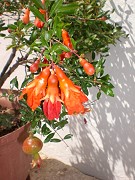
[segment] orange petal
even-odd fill
[[[45,91],[47,83],[48,78],[50,74],[50,67],[45,68],[32,82],[31,81],[23,91],[22,89],[22,93],[19,99],[23,99],[22,98],[26,93],[27,95],[27,103],[29,107],[33,110],[34,110],[40,105],[41,101],[41,100],[45,95]]]
[[[64,102],[69,115],[74,114],[76,114],[84,112],[84,107],[81,102],[79,96],[79,94],[72,92],[70,92],[70,94],[69,98],[65,98],[65,101]]]

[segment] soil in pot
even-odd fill
[[[1,137],[17,129],[23,125],[23,124],[20,119],[19,106],[18,99],[17,101],[17,96],[18,92],[16,91],[11,91],[7,89],[1,89],[0,92],[0,137]],[[14,97],[14,101],[10,101],[9,98],[10,97],[11,99],[11,96]]]
[[[8,108],[7,108],[0,106],[0,137],[5,135],[17,129],[23,125],[21,121],[20,120],[20,115],[19,111]]]

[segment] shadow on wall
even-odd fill
[[[74,157],[71,161],[72,165],[76,167],[85,173],[91,175],[95,176],[104,180],[118,180],[122,179],[124,180],[135,179],[135,101],[134,97],[135,89],[135,42],[133,36],[133,27],[130,21],[130,17],[133,13],[132,6],[127,4],[126,5],[127,1],[125,1],[125,11],[124,13],[120,6],[117,7],[117,16],[121,17],[121,22],[119,22],[122,26],[124,22],[124,29],[129,33],[129,38],[119,44],[115,47],[111,47],[111,53],[106,64],[107,68],[106,71],[111,72],[112,80],[115,86],[115,97],[113,98],[107,97],[103,95],[101,99],[94,106],[94,111],[84,116],[87,118],[87,124],[84,124],[83,117],[76,118],[72,117],[70,124],[71,133],[75,134],[73,140],[71,151]],[[111,5],[116,8],[114,2],[115,1],[111,1]],[[90,89],[91,94],[95,93],[95,88],[94,90]]]

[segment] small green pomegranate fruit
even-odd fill
[[[29,154],[33,155],[37,153],[42,149],[43,145],[42,141],[38,138],[35,136],[32,135],[34,134],[30,134],[29,137],[24,140],[22,147],[23,151],[27,154]]]

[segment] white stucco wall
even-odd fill
[[[84,124],[83,117],[78,117],[74,116],[70,118],[69,126],[68,126],[59,134],[63,135],[69,132],[74,135],[72,139],[66,141],[69,147],[66,146],[63,142],[59,143],[51,143],[45,144],[42,153],[72,165],[76,167],[83,172],[87,174],[92,175],[104,180],[135,180],[135,108],[135,99],[134,95],[135,89],[135,0],[108,0],[107,4],[107,8],[115,8],[116,12],[112,17],[112,21],[114,20],[121,24],[129,35],[129,39],[121,39],[121,42],[118,42],[117,46],[111,46],[110,55],[106,64],[106,72],[111,73],[112,79],[115,86],[115,97],[113,98],[103,95],[101,99],[93,105],[93,111],[84,116],[88,120],[87,124]],[[4,62],[5,57],[4,53],[4,44],[0,41],[0,64]],[[90,89],[90,99],[94,100],[95,89]],[[21,69],[14,73],[19,75],[21,80],[24,72]],[[9,85],[8,81],[5,86],[6,87],[10,86]]]
[[[135,87],[134,82],[135,84],[135,0],[123,0],[119,1],[111,0],[107,2],[107,8],[115,8],[116,12],[112,17],[112,21],[114,20],[122,25],[127,33],[129,33],[129,39],[121,39],[121,42],[118,42],[117,46],[111,46],[110,57],[109,55],[108,60],[106,63],[106,74],[107,72],[111,73],[112,79],[115,86],[115,98],[107,97],[103,95],[100,101],[96,102],[93,107],[93,111],[85,116],[88,120],[87,124],[84,124],[83,117],[78,118],[74,117],[70,118],[70,128],[67,127],[67,133],[68,131],[74,135],[71,140],[66,141],[70,147],[66,147],[65,143],[55,144],[46,144],[43,151],[50,155],[76,167],[83,172],[87,174],[92,175],[104,180],[135,180],[135,140],[134,142],[135,134],[135,102],[134,97]],[[95,89],[90,89],[91,96],[91,100],[94,100]]]

